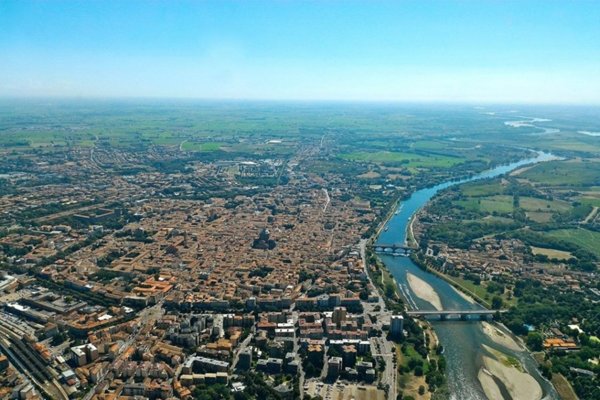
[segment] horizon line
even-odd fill
[[[151,96],[96,96],[54,95],[34,96],[0,95],[0,101],[15,100],[23,101],[32,100],[46,100],[72,101],[76,100],[89,101],[168,101],[195,102],[234,102],[257,103],[263,102],[268,103],[324,103],[367,104],[411,104],[416,105],[427,104],[450,105],[497,105],[501,106],[506,105],[572,106],[593,107],[600,107],[600,102],[570,102],[550,101],[544,102],[520,100],[496,100],[482,99],[478,100],[460,99],[453,100],[443,99],[381,99],[327,98],[263,98],[225,97]]]

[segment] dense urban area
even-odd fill
[[[0,398],[21,399],[418,399],[449,399],[444,346],[429,318],[419,314],[381,258],[409,256],[420,267],[448,281],[462,293],[491,311],[487,322],[471,321],[508,345],[526,345],[541,371],[563,399],[600,399],[600,281],[597,274],[600,257],[600,121],[592,109],[497,109],[460,106],[402,106],[398,105],[165,102],[12,102],[0,103]],[[402,253],[376,245],[376,240],[398,207],[417,190],[448,181],[466,178],[491,168],[535,156],[537,151],[552,152],[552,160],[522,167],[495,178],[459,184],[443,190],[414,217]],[[525,375],[518,360],[489,347],[488,369],[494,372],[495,362]],[[525,399],[516,390],[498,384],[504,399]],[[436,305],[427,292],[420,297]]]

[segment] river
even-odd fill
[[[447,377],[452,400],[487,400],[477,376],[482,364],[482,356],[486,354],[482,345],[487,345],[519,359],[524,367],[542,387],[544,399],[559,399],[555,389],[538,372],[535,361],[527,351],[518,352],[505,348],[492,341],[484,334],[479,321],[431,321],[434,329],[445,350],[444,355],[447,362]],[[404,243],[407,236],[407,229],[413,214],[419,210],[439,191],[454,185],[470,181],[496,177],[505,174],[525,165],[557,159],[553,155],[539,152],[537,157],[523,160],[491,169],[466,179],[446,182],[433,187],[416,191],[409,199],[400,203],[398,210],[387,223],[388,230],[380,233],[377,243]],[[427,310],[435,310],[432,305],[416,296],[407,281],[407,272],[424,280],[432,286],[439,296],[444,309],[481,309],[480,305],[465,300],[452,286],[442,279],[419,268],[407,257],[396,257],[389,255],[379,255],[396,280],[412,308]]]

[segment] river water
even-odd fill
[[[560,399],[553,387],[538,372],[535,361],[527,352],[515,352],[492,341],[484,334],[479,321],[431,321],[434,329],[445,350],[444,355],[447,362],[447,378],[452,400],[483,400],[487,399],[478,380],[477,375],[482,365],[482,356],[486,354],[482,344],[487,345],[519,359],[525,368],[538,382],[542,388],[545,399]],[[413,214],[423,207],[437,192],[454,185],[470,181],[496,177],[502,175],[525,165],[556,159],[553,155],[539,152],[537,157],[523,160],[489,170],[467,179],[446,182],[433,187],[417,191],[408,199],[400,203],[397,213],[387,222],[388,229],[380,234],[377,243],[404,243],[407,236],[407,229]],[[389,255],[380,255],[381,259],[394,277],[412,308],[427,310],[436,310],[431,304],[417,297],[407,282],[407,273],[413,274],[429,283],[438,294],[444,309],[482,309],[480,305],[468,301],[444,280],[419,268],[407,257],[396,257]]]

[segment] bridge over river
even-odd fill
[[[498,313],[505,313],[509,310],[489,310],[483,309],[481,310],[418,310],[408,311],[407,314],[408,316],[419,317],[438,316],[440,320],[444,321],[450,319],[453,317],[458,317],[458,319],[465,321],[470,319],[471,316],[476,316],[480,319],[485,320],[492,316],[496,315]]]
[[[397,254],[406,255],[410,254],[410,251],[416,249],[413,247],[405,244],[397,243],[377,243],[374,247],[375,252],[379,253],[392,254]]]

